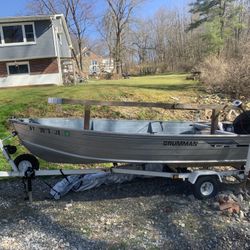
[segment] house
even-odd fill
[[[113,72],[114,68],[114,62],[112,58],[106,57],[101,56],[95,53],[89,49],[85,47],[82,51],[83,71],[83,72],[86,76],[91,75],[98,75],[102,73],[109,73]]]
[[[71,40],[64,16],[60,14],[61,15],[46,15],[0,18],[0,87],[22,86],[27,85],[62,84],[69,73],[73,74],[72,49],[73,49]]]

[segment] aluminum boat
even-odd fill
[[[54,118],[28,119],[11,119],[20,140],[23,145],[34,155],[49,162],[79,164],[104,162],[121,163],[162,163],[175,165],[198,164],[199,166],[216,165],[224,165],[237,166],[245,164],[247,157],[248,147],[250,143],[250,134],[237,134],[229,131],[233,131],[233,125],[227,124],[227,130],[216,130],[214,134],[210,135],[210,125],[202,123],[170,121],[154,121],[120,120],[90,119],[89,130],[84,129],[84,119],[78,119]]]

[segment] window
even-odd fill
[[[90,52],[84,52],[83,55],[85,57],[89,57],[90,56]]]
[[[24,42],[23,37],[22,27],[21,25],[17,25],[15,26],[6,26],[2,27],[3,29],[3,34],[5,43],[17,43]]]
[[[26,24],[28,25],[24,25],[25,31],[26,41],[29,42],[34,42],[35,40],[33,26],[32,24]]]
[[[97,61],[93,60],[92,60],[91,64],[93,65],[97,65]]]
[[[24,74],[29,74],[30,70],[29,69],[29,63],[27,62],[19,62],[17,63],[8,63],[7,66],[7,70],[9,75]]]
[[[4,25],[0,26],[0,38],[2,38],[0,42],[1,45],[8,45],[19,44],[34,43],[35,41],[35,36],[34,27],[33,23],[28,23],[26,24],[22,24]]]
[[[110,64],[108,60],[105,60],[105,64],[104,62],[105,66],[109,67],[107,66],[110,66]]]

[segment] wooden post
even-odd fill
[[[212,110],[211,123],[211,134],[214,134],[218,127],[219,117],[221,110],[224,110],[228,105],[208,104],[193,104],[171,103],[164,103],[142,102],[129,102],[107,101],[85,100],[66,99],[58,98],[49,98],[47,103],[54,104],[58,104],[85,105],[84,126],[84,130],[88,130],[90,126],[90,106],[112,106],[135,107],[142,107],[159,108],[172,110],[203,110],[208,109]],[[234,109],[236,107],[230,107]]]
[[[211,134],[215,134],[215,132],[218,128],[218,124],[219,120],[218,117],[219,119],[220,110],[216,109],[212,109],[211,124]]]
[[[86,105],[85,107],[84,118],[84,130],[89,130],[90,124],[90,114],[91,106]]]

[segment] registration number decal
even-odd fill
[[[70,131],[64,130],[66,131],[54,130],[56,129],[41,128],[42,127],[37,128],[33,126],[29,126],[30,131],[34,131],[36,130],[42,134],[49,134],[58,136],[62,136],[69,137],[70,135]]]

